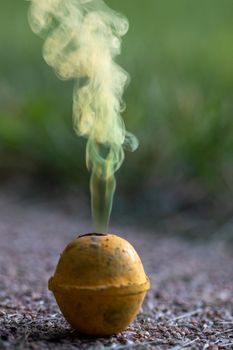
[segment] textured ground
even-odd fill
[[[6,193],[0,195],[0,349],[59,349],[155,349],[233,349],[233,255],[232,246],[221,240],[188,242],[178,238],[167,238],[152,232],[138,232],[132,228],[116,228],[119,232],[132,242],[140,253],[147,272],[151,278],[152,286],[141,311],[135,322],[124,332],[116,336],[102,339],[90,339],[82,337],[67,324],[61,315],[51,293],[47,289],[47,279],[52,274],[61,251],[67,243],[79,233],[84,233],[90,230],[82,213],[81,206],[76,208],[78,215],[74,215],[65,201],[55,205],[52,201],[23,201],[10,196]]]

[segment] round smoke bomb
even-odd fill
[[[54,276],[49,279],[49,289],[53,292],[59,307],[63,315],[73,328],[84,334],[98,336],[111,335],[119,332],[125,329],[135,318],[143,302],[146,293],[150,285],[149,279],[146,275],[140,258],[134,248],[129,242],[118,236],[111,234],[102,234],[92,233],[80,236],[69,243],[61,255]]]

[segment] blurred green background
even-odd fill
[[[118,183],[115,211],[119,217],[125,213],[135,214],[139,218],[146,217],[151,224],[158,219],[191,213],[200,220],[224,222],[232,215],[233,171],[233,26],[233,0],[112,0],[106,0],[108,4],[128,17],[130,22],[130,30],[124,40],[122,54],[118,61],[131,75],[132,81],[125,94],[127,109],[124,114],[127,129],[136,134],[141,142],[138,152],[127,154],[124,164],[117,175]],[[72,127],[72,82],[62,82],[55,75],[51,68],[46,65],[42,57],[42,41],[30,31],[27,19],[27,10],[29,5],[28,1],[2,0],[0,7],[0,175],[1,183],[23,176],[29,177],[43,189],[49,185],[66,189],[78,187],[88,192],[89,175],[85,167],[85,140],[76,137]]]

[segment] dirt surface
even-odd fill
[[[154,232],[138,232],[133,227],[115,228],[114,230],[132,242],[142,257],[146,271],[151,279],[152,287],[136,320],[125,332],[108,338],[94,339],[81,336],[68,325],[60,313],[52,295],[47,289],[47,279],[52,275],[60,253],[66,244],[78,234],[91,231],[88,222],[82,214],[82,204],[75,209],[76,216],[65,202],[56,204],[51,201],[23,201],[6,193],[0,195],[0,349],[59,349],[113,349],[170,349],[175,350],[184,349],[233,349],[233,257],[232,246],[221,240],[189,242],[180,238],[164,236]]]

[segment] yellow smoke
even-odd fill
[[[91,178],[90,185],[92,201],[92,212],[97,232],[107,229],[115,187],[115,179],[114,174],[120,167],[124,159],[124,153],[123,148],[133,151],[138,147],[137,139],[131,134],[126,131],[121,115],[124,109],[122,98],[124,88],[129,79],[128,75],[114,60],[115,56],[121,53],[121,38],[128,30],[128,22],[126,18],[109,8],[103,0],[31,0],[29,15],[29,22],[33,31],[45,38],[43,53],[45,61],[54,68],[58,76],[62,79],[75,79],[75,84],[73,96],[73,115],[74,127],[77,134],[87,137],[86,160],[88,168],[91,172]]]

